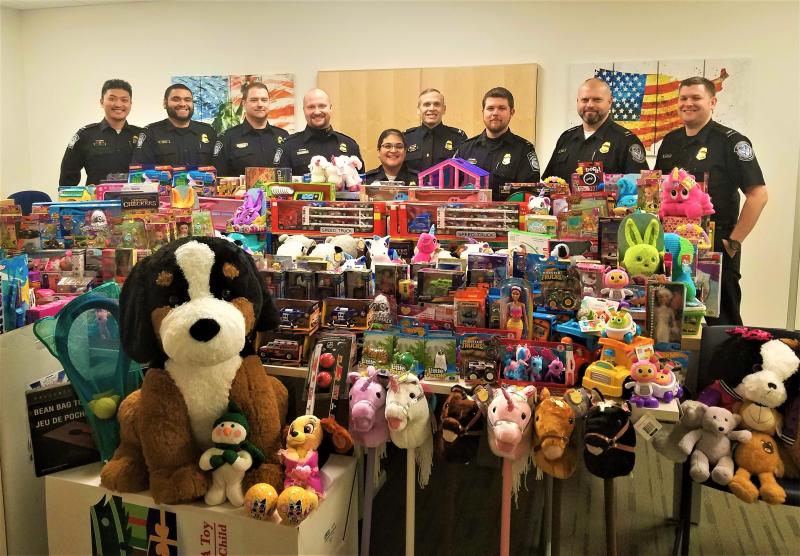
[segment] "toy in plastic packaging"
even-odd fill
[[[214,235],[214,230],[210,211],[194,211],[192,214],[192,231],[191,235],[195,237],[200,236],[206,236],[210,237]]]

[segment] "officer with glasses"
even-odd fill
[[[369,184],[379,181],[400,181],[408,185],[417,185],[417,172],[408,168],[405,161],[406,157],[406,144],[403,133],[397,129],[391,128],[382,132],[378,139],[377,146],[380,165],[366,173],[364,183]]]

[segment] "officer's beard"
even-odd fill
[[[178,115],[176,110],[167,106],[166,110],[169,117],[179,122],[186,122],[190,121],[194,113],[194,108],[192,107],[189,111],[188,117],[183,117]]]
[[[607,113],[603,114],[605,113],[590,111],[581,114],[581,117],[584,122],[590,125],[595,125],[603,121]]]

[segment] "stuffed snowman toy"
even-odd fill
[[[205,471],[212,470],[212,482],[205,496],[205,502],[209,505],[219,505],[228,500],[235,508],[244,505],[244,494],[242,490],[242,482],[245,472],[253,466],[258,467],[264,460],[264,456],[259,449],[247,440],[249,424],[244,414],[231,402],[226,413],[215,421],[211,436],[214,446],[206,450],[202,455],[199,462],[200,468]]]

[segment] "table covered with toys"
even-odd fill
[[[414,551],[414,493],[435,471],[436,452],[456,454],[455,461],[470,461],[475,439],[485,437],[492,452],[503,460],[500,553],[509,553],[510,500],[523,472],[530,467],[558,480],[570,479],[581,456],[589,472],[608,481],[632,472],[637,435],[633,423],[641,414],[681,424],[656,444],[692,456],[694,479],[735,480],[743,498],[753,498],[732,447],[759,435],[796,435],[796,429],[738,430],[739,422],[761,425],[750,404],[739,418],[707,396],[679,413],[678,402],[686,397],[684,380],[698,346],[702,317],[718,315],[721,254],[712,250],[714,230],[704,176],[691,176],[678,167],[668,174],[603,175],[601,163],[581,163],[569,184],[557,177],[531,184],[505,184],[502,200],[494,200],[484,181],[446,171],[420,188],[389,181],[358,185],[357,176],[337,182],[293,181],[285,169],[251,168],[240,178],[218,178],[212,169],[153,168],[132,172],[127,183],[109,183],[91,190],[66,189],[60,202],[38,205],[30,217],[21,217],[13,206],[1,206],[13,288],[3,292],[4,313],[17,321],[60,318],[58,310],[99,295],[107,305],[81,305],[100,326],[86,326],[88,349],[108,349],[112,339],[122,348],[119,365],[107,365],[108,375],[76,387],[106,464],[97,483],[111,491],[136,492],[148,488],[155,504],[180,504],[202,499],[209,505],[231,504],[254,517],[296,525],[333,502],[324,491],[356,477],[355,473],[326,484],[325,461],[342,463],[339,454],[365,454],[362,554],[369,548],[371,502],[382,449],[388,441],[407,451],[406,552]],[[796,346],[768,348],[765,342],[763,364],[787,381],[797,370]],[[271,375],[304,379],[300,406],[291,413],[287,388]],[[337,501],[335,535],[346,535],[353,497]],[[708,418],[726,418],[730,426],[710,450],[706,432]],[[94,291],[93,286],[108,280],[124,286]],[[150,367],[143,375],[125,355]],[[781,502],[776,488],[761,498]],[[734,395],[722,387],[718,401]],[[66,357],[54,340],[53,355]],[[101,398],[104,411],[92,413]]]

